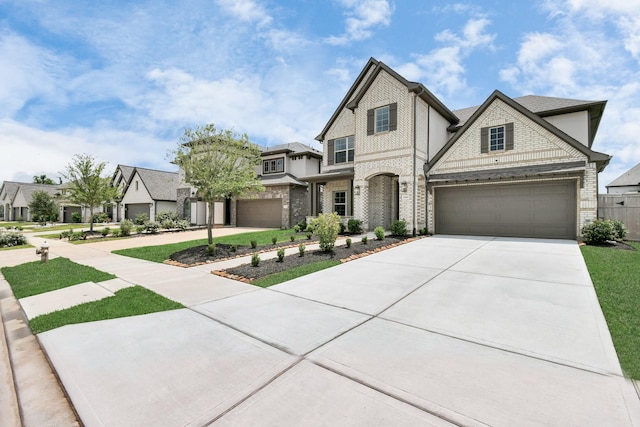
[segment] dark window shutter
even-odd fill
[[[505,126],[505,150],[513,150],[514,148],[514,123],[507,123]]]
[[[367,135],[373,135],[374,133],[374,111],[375,110],[371,109],[367,111]]]
[[[486,127],[485,128],[481,128],[481,153],[488,153],[489,151],[489,138],[488,134],[490,128]]]
[[[389,105],[389,131],[395,131],[397,128],[397,103],[394,103]]]
[[[333,165],[335,156],[334,151],[335,139],[332,139],[328,141],[327,160],[327,164],[329,165]]]

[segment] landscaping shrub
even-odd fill
[[[115,229],[111,231],[111,236],[114,237],[120,237],[121,233],[120,230]]]
[[[231,252],[236,252],[237,250],[237,246],[236,244],[232,244],[230,247]]]
[[[367,236],[363,236],[361,240],[362,243],[364,244],[368,244],[368,238]]]
[[[254,267],[258,267],[260,262],[260,257],[259,255],[254,253],[252,256],[251,263],[252,266]]]
[[[129,236],[131,233],[133,227],[133,223],[130,219],[126,219],[120,222],[120,235],[123,236]]]
[[[145,226],[143,225],[135,225],[136,233],[140,234],[144,232],[145,228]]]
[[[396,220],[392,222],[391,227],[391,231],[392,235],[397,236],[405,236],[407,233],[407,225],[405,220]]]
[[[326,213],[320,214],[314,221],[314,231],[318,236],[320,249],[325,252],[329,252],[332,251],[339,231],[340,217],[336,212],[330,214]]]
[[[214,243],[207,245],[207,254],[210,256],[215,256],[217,253],[217,248],[215,243]]]
[[[179,220],[177,213],[174,212],[169,210],[165,210],[158,212],[155,216],[155,220],[161,224],[165,221],[170,221],[174,223]]]
[[[305,252],[305,245],[301,243],[298,248],[299,250],[299,256],[302,257],[304,256]]]
[[[423,228],[419,230],[419,235],[424,236],[428,234],[428,228],[426,227]]]
[[[349,238],[347,238],[346,241],[346,246],[347,248],[351,248],[352,242],[353,241]]]
[[[374,229],[374,233],[376,237],[377,240],[383,240],[385,235],[385,230],[383,227],[379,226]]]
[[[624,224],[620,221],[614,220],[610,220],[611,225],[614,230],[616,236],[615,239],[618,240],[624,240],[628,232],[628,231]]]
[[[73,241],[86,240],[87,238],[87,233],[83,231],[77,231],[79,232],[74,232],[70,235],[69,240],[69,241]]]
[[[174,223],[174,228],[176,228],[181,231],[183,231],[187,230],[190,226],[190,225],[189,221],[185,220],[179,220]]]
[[[134,221],[136,225],[143,225],[146,223],[145,222],[149,221],[149,216],[145,213],[141,213],[137,215],[136,216],[134,220]]]
[[[251,240],[250,243],[251,248],[254,249],[257,247],[257,241],[255,240]]]
[[[101,232],[102,237],[106,237],[108,236],[110,232],[110,228],[108,227],[106,227],[102,229]]]
[[[144,225],[144,231],[149,232],[147,233],[155,234],[159,231],[160,225],[160,224],[154,221],[146,221]]]
[[[271,240],[273,245],[277,244],[277,238],[275,235]]]
[[[311,240],[313,235],[313,233],[311,232],[307,232],[306,236],[308,240]]]
[[[605,220],[596,220],[582,227],[582,235],[586,244],[601,244],[607,241],[615,240],[617,235],[611,221]]]
[[[163,229],[170,230],[168,229],[176,228],[176,223],[174,220],[168,219],[164,219],[161,221],[159,221],[160,225]]]
[[[291,235],[290,237],[290,241],[293,242],[295,241],[295,235]]]
[[[285,250],[281,248],[281,249],[278,250],[277,253],[278,262],[283,262],[285,254]]]
[[[104,212],[100,212],[102,213],[97,213],[93,215],[93,222],[96,223],[104,223],[109,222],[111,221],[111,217],[106,213]]]
[[[69,239],[72,233],[73,233],[73,229],[69,229],[69,230],[62,231],[60,234],[60,238],[61,240],[67,238],[65,239]]]
[[[77,212],[73,212],[71,216],[72,218],[72,222],[75,223],[80,223],[82,219],[81,214]]]
[[[299,230],[306,230],[307,226],[307,224],[306,219],[304,219],[299,222],[298,222],[297,226],[299,227]]]
[[[340,222],[339,225],[339,234],[343,235],[345,232],[345,227],[344,223]]]
[[[347,225],[347,229],[350,233],[354,234],[358,234],[362,233],[362,222],[361,220],[352,218],[348,220]]]
[[[293,230],[295,233],[299,233],[301,229],[299,225],[295,225],[293,228]]]
[[[27,240],[25,236],[19,233],[11,232],[0,232],[0,247],[4,248],[7,247],[11,247],[23,245],[27,244]]]

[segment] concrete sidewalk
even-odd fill
[[[576,242],[565,241],[438,236],[424,239],[263,290],[221,278],[200,269],[188,269],[123,258],[89,246],[51,248],[52,252],[115,274],[123,280],[184,300],[189,309],[62,327],[39,336],[85,425],[374,425],[557,425],[640,426],[640,400],[631,382],[623,377],[591,282]]]

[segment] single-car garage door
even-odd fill
[[[237,226],[242,227],[249,227],[280,228],[282,225],[282,199],[257,199],[253,200],[238,200],[236,205],[237,211]]]
[[[560,181],[518,184],[494,185],[479,185],[460,187],[435,188],[435,232],[439,234],[453,234],[576,239],[576,182],[571,180]]]
[[[142,214],[146,214],[147,218],[150,218],[150,207],[149,203],[141,203],[137,204],[126,204],[125,209],[125,219],[135,220],[136,216]]]

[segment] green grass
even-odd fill
[[[174,253],[191,247],[205,245],[208,243],[207,239],[196,240],[171,244],[116,250],[112,253],[160,263],[168,259]],[[221,244],[233,244],[246,246],[250,245],[251,240],[256,240],[258,246],[268,245],[272,244],[272,237],[277,237],[278,242],[290,241],[290,236],[294,234],[293,229],[283,230],[275,229],[265,231],[244,233],[233,235],[219,237],[215,237],[215,229],[214,232],[214,242]],[[300,234],[296,239],[306,239],[306,235]]]
[[[340,264],[340,261],[334,260],[325,260],[303,265],[289,269],[289,270],[273,274],[256,280],[251,284],[265,288],[271,286],[309,274],[329,268]]]
[[[47,292],[90,281],[97,282],[113,279],[115,276],[84,265],[77,264],[65,258],[56,258],[44,263],[37,261],[27,263],[12,267],[2,267],[0,271],[10,285],[16,298],[18,299]]]
[[[582,246],[582,252],[596,290],[598,298],[608,325],[620,363],[626,376],[640,380],[640,251],[634,251],[618,250],[604,247]],[[640,249],[640,243],[629,243],[637,249]]]
[[[10,247],[0,247],[0,251],[14,250],[17,249],[33,248],[33,246],[29,244],[25,244],[25,245],[14,246]]]
[[[32,332],[36,334],[66,325],[125,317],[184,308],[181,304],[170,300],[140,286],[134,286],[117,291],[114,296],[105,298],[101,300],[86,303],[62,310],[38,316],[28,322]]]

